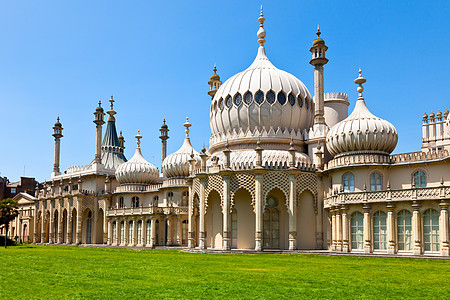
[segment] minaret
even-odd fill
[[[161,167],[163,163],[163,162],[167,155],[167,139],[169,139],[168,133],[169,131],[167,124],[166,126],[166,121],[164,118],[163,123],[160,129],[161,134],[159,138],[160,138],[162,142],[161,163]]]
[[[101,101],[99,101],[99,105],[94,113],[95,117],[95,120],[93,121],[96,125],[96,140],[95,153],[94,164],[101,164],[101,156],[102,136],[102,125],[105,123],[103,118],[105,114],[103,109],[101,106]]]
[[[51,135],[55,138],[54,159],[54,165],[52,175],[52,177],[60,174],[60,138],[63,137],[62,130],[63,130],[62,125],[60,122],[60,119],[58,115],[57,121],[54,125],[53,129],[54,131],[53,135]]]
[[[218,89],[222,83],[219,76],[216,72],[217,72],[216,64],[215,64],[213,69],[214,73],[210,78],[210,81],[208,81],[208,85],[210,85],[210,91],[208,91],[208,95],[210,95],[212,99],[216,93]]]
[[[120,147],[122,148],[123,151],[125,148],[124,144],[125,142],[124,138],[122,134],[122,131],[120,131],[120,134],[118,138]]]
[[[324,113],[324,70],[323,66],[328,63],[328,59],[324,56],[328,48],[325,44],[324,40],[320,36],[321,33],[318,25],[317,32],[317,38],[313,41],[313,45],[310,49],[312,54],[312,58],[309,63],[315,67],[314,72],[314,97],[315,107],[314,120],[314,124],[325,124]]]

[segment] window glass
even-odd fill
[[[412,250],[412,227],[411,222],[412,216],[410,212],[405,210],[403,210],[398,213],[397,218],[397,230],[398,250],[401,250],[408,251]]]
[[[386,250],[387,248],[387,234],[386,217],[386,213],[385,213],[381,211],[377,211],[373,216],[373,222],[374,244],[374,249],[379,250]]]
[[[426,176],[424,171],[418,170],[420,171],[416,171],[413,176],[413,182],[416,188],[422,188],[426,187]]]
[[[354,181],[354,175],[351,173],[346,173],[345,175],[344,173],[343,180],[344,192],[353,192],[355,188]]]
[[[275,95],[273,91],[269,91],[266,96],[266,99],[269,104],[273,104],[275,101]]]
[[[237,107],[238,106],[242,103],[242,95],[239,93],[235,95],[234,99],[234,103]]]
[[[295,98],[293,94],[291,92],[288,97],[288,101],[291,106],[294,106],[295,104]]]
[[[356,212],[351,215],[351,245],[352,249],[359,250],[363,249],[363,216],[360,212]]]
[[[264,100],[264,94],[260,91],[258,91],[255,95],[255,101],[259,104],[261,104]]]
[[[223,100],[224,99],[220,98],[219,103],[219,108],[222,110],[224,106],[223,105]]]
[[[286,96],[283,92],[279,92],[277,98],[278,102],[282,105],[284,105],[286,102]]]
[[[299,94],[297,101],[298,101],[298,105],[301,107],[303,107],[303,100]]]
[[[232,98],[229,94],[226,98],[226,107],[229,108],[232,106]]]
[[[251,92],[247,92],[245,95],[244,99],[244,103],[248,105],[250,105],[253,100],[253,96]]]
[[[423,220],[424,224],[423,223],[424,237],[424,245],[425,251],[440,251],[439,238],[439,214],[436,210],[428,209],[424,214]]]
[[[370,177],[371,191],[380,191],[382,188],[382,176],[380,173],[376,172],[373,172]]]

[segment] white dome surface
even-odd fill
[[[162,164],[162,171],[165,176],[169,178],[176,177],[185,177],[189,176],[190,164],[191,154],[194,154],[194,159],[196,160],[196,164],[198,164],[200,160],[199,154],[192,146],[190,142],[190,138],[186,137],[180,149],[173,153],[167,156],[164,160]]]
[[[141,149],[138,147],[133,157],[128,161],[118,166],[115,172],[117,180],[121,184],[153,184],[157,182],[159,177],[159,173],[157,167],[145,160],[141,153]]]
[[[301,139],[302,130],[309,128],[312,124],[314,115],[312,97],[303,83],[293,75],[278,69],[270,62],[266,55],[264,46],[260,46],[255,60],[246,70],[231,77],[218,89],[212,101],[210,116],[211,135],[210,144],[212,149],[215,143],[236,139],[262,136],[275,137],[281,137],[290,140],[291,136],[295,139]]]
[[[358,91],[360,93],[354,109],[350,116],[333,126],[327,135],[327,147],[330,153],[334,156],[341,154],[345,154],[353,152],[368,152],[385,154],[389,154],[395,149],[398,139],[398,135],[394,126],[389,122],[373,115],[368,109],[362,96],[362,85],[366,80],[360,75],[354,82],[359,84]]]

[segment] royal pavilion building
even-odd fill
[[[116,134],[114,100],[111,96],[105,133],[103,129],[105,113],[100,103],[94,113],[96,132],[96,149],[93,161],[86,166],[75,166],[60,172],[60,144],[64,129],[58,118],[53,128],[55,145],[54,164],[51,180],[41,183],[44,188],[37,188],[34,196],[17,194],[21,214],[12,222],[17,231],[34,243],[65,244],[99,244],[140,247],[175,246],[190,249],[213,249],[226,251],[234,249],[265,250],[328,250],[334,252],[346,252],[449,256],[450,150],[450,122],[448,110],[423,115],[422,136],[422,149],[417,152],[392,155],[398,140],[398,133],[393,124],[374,115],[369,110],[376,100],[363,98],[365,79],[360,71],[355,81],[357,90],[349,95],[340,92],[324,93],[324,68],[328,61],[326,57],[327,48],[319,30],[310,50],[312,57],[309,63],[314,67],[314,94],[295,76],[274,66],[266,55],[264,18],[261,10],[257,35],[259,45],[255,59],[248,68],[222,83],[216,69],[208,82],[211,99],[209,148],[194,150],[189,137],[191,124],[187,118],[184,124],[186,135],[179,150],[167,156],[168,125],[164,122],[160,129],[162,150],[161,170],[143,157],[141,150],[141,135],[137,130],[135,154],[128,161],[124,154],[124,136]],[[351,101],[356,101],[354,110],[349,115],[348,108]]]

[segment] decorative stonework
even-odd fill
[[[231,185],[230,194],[231,203],[230,207],[233,208],[234,206],[234,197],[235,193],[238,189],[243,188],[249,192],[253,201],[251,201],[253,208],[255,204],[255,178],[253,174],[247,173],[236,173],[231,176],[230,185]]]
[[[317,176],[313,173],[307,173],[303,172],[296,176],[296,196],[298,201],[298,197],[303,191],[308,190],[311,192],[314,198],[314,204],[315,212],[317,215],[318,211],[318,202],[317,204],[318,188],[317,190],[318,180]],[[298,202],[297,200],[297,204],[298,206]]]
[[[264,204],[266,201],[268,193],[275,188],[279,188],[283,193],[285,197],[285,203],[288,208],[289,196],[289,176],[286,172],[280,171],[271,171],[273,172],[268,172],[264,174],[263,179],[263,183],[262,192]]]
[[[209,175],[206,182],[205,192],[205,196],[206,198],[205,200],[206,210],[208,205],[207,203],[209,198],[210,193],[214,190],[220,195],[221,200],[220,203],[222,209],[223,207],[223,180],[222,176],[218,175]]]

